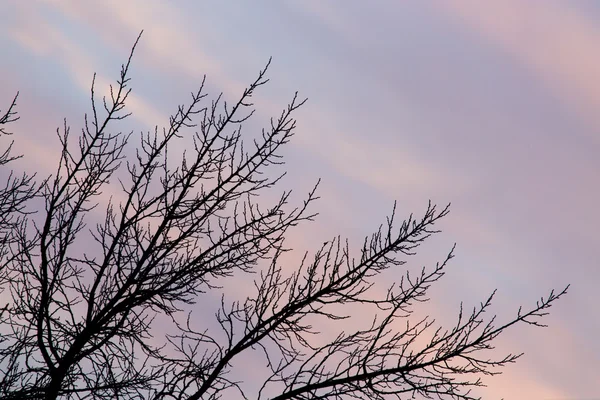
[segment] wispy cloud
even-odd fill
[[[512,0],[492,2],[467,1],[439,2],[437,5],[511,56],[516,61],[527,67],[555,93],[557,100],[562,101],[596,128],[600,127],[598,112],[600,105],[600,57],[597,48],[600,38],[600,27],[587,14],[576,8],[575,3],[551,0],[542,2]],[[587,139],[596,146],[600,145],[600,137],[596,135]]]
[[[146,30],[135,62],[143,63],[147,68],[154,68],[170,74],[180,73],[199,81],[205,74],[217,82],[218,87],[227,93],[236,95],[244,89],[245,83],[237,82],[226,75],[222,61],[208,54],[203,48],[203,44],[210,39],[210,33],[201,25],[195,25],[183,11],[172,3],[157,1],[150,2],[141,0],[126,2],[115,0],[109,0],[97,5],[70,0],[66,1],[44,0],[73,20],[90,28],[106,42],[113,47],[125,50],[140,31]],[[108,23],[112,29],[105,29]]]

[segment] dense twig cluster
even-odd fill
[[[282,176],[266,173],[267,166],[281,163],[279,149],[290,140],[296,125],[292,115],[304,102],[296,97],[250,146],[242,140],[241,126],[253,114],[251,96],[265,82],[266,67],[233,105],[219,97],[207,106],[204,85],[170,119],[167,128],[142,135],[135,155],[128,154],[127,146],[133,135],[112,131],[114,124],[128,116],[124,109],[129,93],[130,56],[109,96],[98,102],[94,82],[91,91],[92,109],[75,144],[66,121],[59,135],[62,150],[56,174],[36,186],[31,176],[12,177],[0,194],[0,221],[3,299],[8,301],[0,317],[0,398],[67,398],[212,399],[251,394],[236,378],[234,361],[243,353],[258,352],[267,368],[264,380],[257,386],[256,397],[273,399],[344,398],[380,399],[413,396],[471,399],[470,388],[482,384],[479,378],[520,357],[485,358],[495,338],[509,326],[522,322],[540,326],[538,318],[567,290],[551,294],[527,312],[521,310],[512,321],[496,326],[493,319],[483,319],[493,296],[470,313],[460,312],[456,325],[449,329],[435,328],[433,319],[409,319],[416,303],[427,301],[427,289],[442,276],[452,253],[432,270],[423,269],[416,275],[408,273],[386,291],[376,290],[374,278],[387,268],[399,268],[424,240],[436,232],[433,225],[449,211],[430,204],[422,217],[397,222],[395,208],[385,224],[363,244],[359,258],[352,258],[348,243],[339,237],[327,242],[310,257],[307,253],[297,268],[283,268],[281,261],[287,229],[316,216],[308,210],[316,198],[316,185],[299,208],[289,208],[290,192],[284,192],[273,205],[258,205],[257,196],[277,184]],[[218,289],[217,282],[225,276],[256,273],[254,293],[244,301],[221,300],[214,323],[204,323],[199,331],[191,310],[205,299],[205,292]],[[342,320],[354,305],[376,308],[378,313],[369,326],[325,340],[317,337],[313,322]],[[118,179],[122,199],[110,199],[100,220],[90,230],[90,221],[99,214],[99,195]],[[190,134],[194,143],[175,162],[171,153]],[[0,120],[1,130],[16,119],[15,100]],[[174,329],[161,336],[156,332],[155,317],[171,322]],[[35,215],[28,202],[37,197],[44,203]],[[12,160],[9,147],[0,159],[2,165]]]

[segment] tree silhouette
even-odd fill
[[[427,301],[427,289],[443,276],[452,252],[437,266],[409,273],[385,290],[378,289],[374,278],[388,268],[402,269],[406,260],[435,231],[434,226],[450,209],[429,204],[423,216],[398,221],[395,208],[380,229],[365,240],[354,259],[346,239],[332,238],[292,268],[282,268],[282,255],[289,250],[283,243],[288,229],[316,217],[310,208],[317,198],[315,186],[298,207],[290,206],[290,191],[285,191],[270,205],[259,204],[259,195],[278,185],[282,176],[267,172],[269,165],[282,164],[280,148],[290,140],[296,126],[293,114],[305,102],[296,96],[256,139],[244,142],[241,127],[253,114],[252,94],[267,81],[264,68],[234,104],[219,97],[209,103],[203,85],[170,117],[168,127],[143,134],[133,154],[128,147],[133,135],[114,130],[128,115],[125,106],[130,93],[128,76],[134,47],[109,95],[99,100],[93,78],[91,89],[91,113],[86,115],[81,134],[74,139],[66,122],[58,134],[62,150],[55,174],[39,183],[31,176],[10,174],[0,194],[1,269],[0,287],[5,305],[0,316],[0,397],[8,399],[114,399],[215,399],[219,398],[322,399],[446,398],[472,400],[471,388],[482,385],[481,376],[499,373],[498,368],[515,361],[520,355],[491,356],[493,341],[508,327],[520,323],[542,326],[538,319],[567,289],[551,293],[527,311],[520,309],[512,320],[499,324],[483,315],[490,307],[493,295],[470,312],[460,310],[455,326],[441,328],[429,317],[415,319],[411,314],[418,303]],[[377,309],[377,316],[365,326],[330,337],[318,336],[318,327],[347,317],[355,306]],[[253,293],[244,300],[230,300],[225,290],[216,307],[214,320],[197,317],[198,311],[215,304],[209,294],[220,293],[218,284],[234,274],[254,283],[246,288]],[[266,372],[259,382],[241,382],[241,354],[253,355],[252,369]],[[5,127],[16,119],[16,98],[0,120],[2,136],[8,134]],[[0,159],[2,166],[13,160],[10,145]],[[185,142],[185,153],[174,151]],[[109,201],[100,195],[112,192]]]

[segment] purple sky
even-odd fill
[[[471,308],[498,287],[494,309],[502,320],[512,317],[520,304],[530,306],[550,289],[572,284],[571,292],[551,309],[546,330],[519,326],[498,340],[497,352],[526,352],[524,357],[500,376],[488,380],[484,398],[527,399],[578,399],[600,397],[600,298],[598,269],[600,210],[600,5],[591,1],[516,0],[480,1],[283,1],[260,6],[255,2],[139,1],[8,1],[0,14],[1,86],[0,108],[4,108],[18,89],[21,121],[14,125],[17,151],[27,154],[15,167],[52,173],[59,149],[55,131],[65,116],[77,128],[89,106],[89,87],[93,73],[98,72],[98,84],[104,85],[114,79],[140,29],[146,30],[132,67],[131,125],[138,131],[164,125],[177,104],[186,101],[206,73],[209,92],[234,99],[273,55],[269,83],[257,96],[257,123],[266,123],[298,91],[310,101],[297,114],[299,130],[286,151],[288,175],[282,186],[306,193],[320,176],[323,180],[318,221],[295,230],[289,241],[300,254],[338,233],[349,237],[355,246],[381,223],[396,199],[401,216],[423,212],[428,198],[441,204],[452,202],[452,212],[440,225],[444,232],[425,245],[412,267],[441,260],[455,241],[459,246],[447,276],[433,290],[429,310],[441,321],[453,322],[461,300]]]

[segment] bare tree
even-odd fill
[[[417,318],[410,314],[418,303],[427,301],[427,289],[442,277],[453,252],[433,268],[410,272],[386,290],[377,287],[375,277],[388,268],[400,269],[423,241],[438,231],[433,227],[450,210],[429,204],[423,216],[398,221],[395,208],[378,231],[366,238],[356,257],[352,257],[348,242],[339,236],[328,241],[293,268],[282,268],[281,255],[289,250],[283,243],[288,229],[316,217],[310,209],[316,198],[316,185],[297,208],[289,205],[290,191],[285,191],[270,205],[259,204],[258,196],[279,183],[282,176],[267,172],[268,166],[281,163],[280,148],[289,141],[297,124],[291,115],[305,102],[296,96],[255,140],[243,140],[241,125],[253,115],[252,94],[267,81],[264,68],[234,104],[219,97],[208,103],[202,83],[187,105],[179,106],[166,128],[143,134],[134,154],[128,149],[132,135],[114,129],[128,114],[126,108],[132,51],[109,95],[98,100],[93,79],[91,89],[91,113],[85,117],[81,133],[74,141],[67,123],[57,131],[62,150],[56,173],[37,186],[25,175],[17,179],[11,174],[0,196],[2,244],[2,296],[7,302],[0,320],[0,396],[7,399],[34,398],[99,399],[103,398],[162,399],[270,398],[275,399],[359,399],[409,398],[472,399],[471,388],[482,385],[481,376],[499,373],[498,368],[515,361],[520,355],[493,356],[490,352],[494,339],[512,325],[522,323],[542,326],[538,319],[567,289],[549,295],[503,324],[483,315],[490,307],[493,294],[477,308],[463,313],[462,306],[455,325],[448,328],[437,327],[431,317]],[[214,303],[210,294],[222,292],[218,285],[234,273],[254,280],[253,293],[244,300],[234,300],[224,289],[212,321],[198,318],[198,310]],[[377,310],[375,318],[361,328],[329,337],[316,335],[316,325],[347,318],[356,305]],[[240,355],[251,353],[265,376],[260,382],[241,382]],[[0,122],[5,125],[15,120],[15,100]],[[186,153],[172,152],[183,143],[188,143]],[[8,150],[2,158],[2,165],[12,159]],[[112,193],[110,200],[101,200],[106,191]]]
[[[6,278],[7,278],[5,266],[11,262],[9,246],[15,242],[15,234],[19,225],[24,221],[21,217],[27,214],[26,209],[26,202],[36,196],[36,188],[33,181],[33,177],[25,174],[18,176],[10,172],[6,179],[4,186],[0,188],[0,296],[7,283]],[[17,104],[18,92],[14,97],[9,107],[4,112],[0,109],[0,137],[5,138],[13,134],[7,130],[7,125],[11,124],[19,119],[15,109]],[[4,167],[9,163],[21,157],[12,155],[13,140],[11,141],[5,149],[1,150],[0,159],[0,167]],[[9,306],[4,307],[0,304],[0,321],[4,321],[3,316]],[[0,335],[0,347],[6,338]]]

